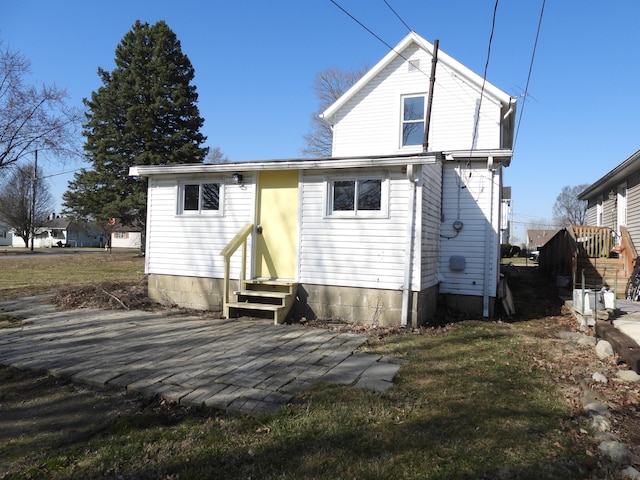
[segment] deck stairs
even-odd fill
[[[584,274],[585,288],[599,290],[604,286],[615,291],[617,298],[624,298],[625,290],[628,277],[625,271],[625,267],[622,259],[618,258],[578,258],[577,269],[575,281],[575,287],[580,288]]]
[[[242,316],[251,316],[272,318],[275,324],[284,323],[296,299],[298,284],[291,282],[271,280],[251,279],[253,280],[242,280],[240,291],[234,291],[235,301],[231,301],[226,304],[225,318],[230,318]]]

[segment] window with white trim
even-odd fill
[[[401,144],[402,147],[422,145],[423,141],[425,125],[425,95],[418,95],[416,96],[406,96],[402,97],[402,111]]]
[[[387,182],[384,178],[376,177],[363,177],[355,178],[341,178],[331,179],[328,183],[328,204],[327,215],[332,216],[386,216],[388,207],[388,192]]]
[[[217,182],[189,182],[180,186],[180,197],[179,213],[184,214],[220,214],[222,202],[221,195],[222,191],[221,184]]]

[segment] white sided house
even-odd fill
[[[510,163],[515,101],[443,52],[438,52],[434,79],[431,74],[434,46],[412,32],[322,115],[333,128],[333,156],[328,158],[188,165],[132,167],[130,174],[149,178],[145,269],[149,276],[149,295],[156,300],[194,308],[222,310],[227,317],[257,310],[269,312],[278,323],[287,317],[330,318],[372,324],[424,325],[434,314],[439,299],[470,314],[491,317],[499,278],[500,211],[503,167]],[[422,140],[427,129],[429,142]]]
[[[12,246],[13,232],[12,234],[11,229],[1,222],[0,223],[0,247]]]

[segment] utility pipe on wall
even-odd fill
[[[489,258],[485,258],[484,273],[483,300],[483,318],[490,318],[489,304],[491,271],[491,267],[493,260],[493,253],[490,249],[492,244],[494,215],[494,193],[495,169],[491,165],[490,169],[490,181],[489,204],[489,221],[486,227],[485,236],[485,250]],[[488,166],[493,164],[493,157],[488,157]]]
[[[417,186],[422,184],[422,165],[415,165],[411,164],[407,166],[407,175],[409,191],[407,227],[407,235],[405,253],[405,267],[402,297],[401,326],[406,327],[409,323],[410,316],[409,303],[411,292],[411,285],[414,244],[415,226],[416,196]]]

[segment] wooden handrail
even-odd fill
[[[224,270],[223,297],[223,311],[228,318],[227,304],[229,303],[230,283],[230,265],[231,257],[242,244],[242,261],[240,275],[240,283],[246,278],[246,266],[247,244],[246,240],[253,230],[253,224],[248,223],[243,226],[223,249],[220,253],[224,258],[225,265]]]
[[[634,245],[630,235],[626,226],[620,226],[621,239],[619,256],[623,259],[625,268],[625,272],[627,276],[631,275],[634,265],[634,263],[638,255],[637,251]]]

